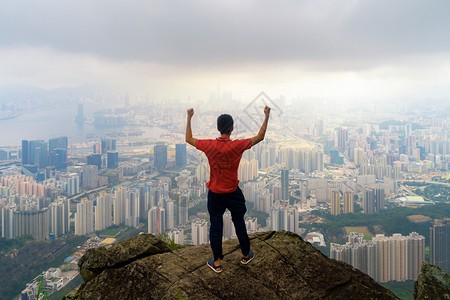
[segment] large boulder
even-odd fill
[[[450,299],[450,278],[448,274],[438,267],[424,261],[422,265],[421,271],[417,280],[414,284],[414,299],[419,300],[428,299],[432,300],[439,299]]]
[[[255,259],[247,265],[241,265],[239,261],[242,255],[237,240],[223,242],[225,258],[222,262],[223,272],[216,274],[206,266],[206,261],[212,255],[209,245],[203,245],[183,248],[175,251],[168,251],[161,245],[157,247],[160,252],[136,256],[132,258],[128,255],[127,263],[117,263],[124,259],[115,259],[113,252],[108,252],[115,247],[122,250],[114,253],[127,252],[129,240],[117,244],[108,249],[99,249],[87,252],[80,262],[80,269],[87,268],[93,273],[76,294],[79,299],[207,299],[378,299],[397,299],[393,293],[379,285],[367,275],[344,263],[328,258],[308,243],[303,241],[298,235],[283,231],[273,232],[250,234],[252,248],[255,253]],[[89,257],[95,254],[109,257],[102,263],[93,263],[98,260]],[[148,240],[154,242],[153,237]],[[117,262],[110,263],[111,259]]]
[[[80,273],[85,283],[86,283],[107,269],[118,269],[136,260],[153,255],[172,251],[166,243],[152,235],[148,234],[141,234],[139,235],[116,244],[104,246],[104,247],[89,249],[78,262]]]

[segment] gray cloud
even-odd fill
[[[283,63],[318,62],[317,68],[325,63],[338,68],[364,68],[391,61],[410,55],[432,55],[436,53],[448,53],[450,44],[449,23],[450,1],[319,1],[108,1],[32,1],[15,0],[2,3],[0,9],[0,47],[5,49],[19,47],[46,47],[63,52],[88,54],[116,61],[140,61],[179,65],[220,65],[267,62]]]

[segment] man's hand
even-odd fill
[[[269,116],[271,108],[267,106],[265,106],[264,110],[264,114],[267,116]]]
[[[193,108],[191,108],[187,110],[187,114],[190,119],[194,114],[194,112]]]
[[[186,130],[186,134],[185,138],[186,142],[195,147],[195,146],[197,139],[192,137],[191,120],[191,119],[194,114],[194,112],[193,108],[191,108],[187,110],[187,121]]]

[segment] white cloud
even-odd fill
[[[450,64],[449,1],[333,1],[325,0],[303,1],[164,1],[65,1],[47,0],[36,2],[17,0],[3,3],[0,12],[0,79],[3,84],[25,84],[48,88],[95,83],[147,91],[159,97],[195,97],[206,100],[210,91],[219,83],[239,97],[251,97],[261,90],[288,95],[359,97],[376,95],[384,97],[416,94],[442,96],[450,96],[448,71]]]

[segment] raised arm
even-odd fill
[[[257,135],[251,138],[252,146],[253,146],[264,140],[265,134],[267,129],[268,121],[270,113],[270,107],[266,106],[265,106],[264,110],[265,118],[261,127]]]
[[[193,108],[191,108],[187,110],[187,121],[186,130],[185,141],[191,145],[195,147],[195,146],[197,139],[192,137],[191,121],[192,115],[193,117],[194,112]]]

